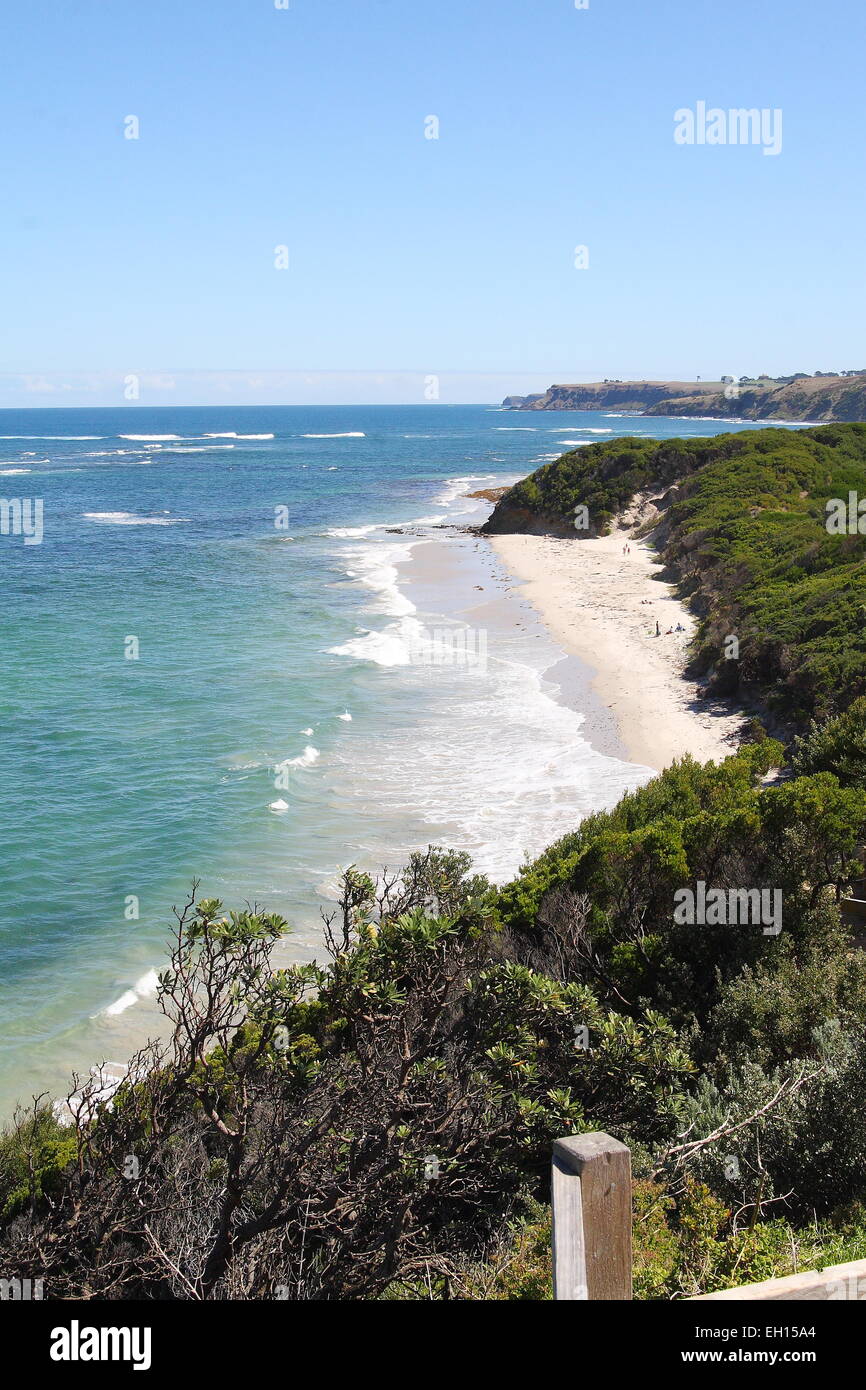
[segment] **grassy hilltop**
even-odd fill
[[[645,413],[649,415],[733,417],[758,420],[859,422],[866,420],[866,375],[860,373],[853,376],[837,376],[799,377],[789,382],[761,379],[740,385],[735,395],[719,389],[709,396],[700,391],[690,390],[649,407]]]
[[[718,382],[646,381],[608,381],[585,384],[557,384],[535,395],[506,397],[502,404],[507,408],[523,410],[584,410],[615,409],[657,416],[691,416],[808,422],[854,422],[866,420],[866,372],[852,371],[844,373],[797,373],[793,377],[775,378],[725,378]]]

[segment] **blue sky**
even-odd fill
[[[285,11],[269,0],[7,1],[0,24],[5,69],[0,98],[0,175],[4,192],[0,404],[118,404],[124,377],[141,374],[142,402],[422,400],[425,377],[439,375],[442,401],[484,400],[562,380],[792,372],[865,367],[863,272],[866,14],[861,0],[594,0],[582,11],[567,0],[293,0]],[[782,109],[784,142],[778,157],[750,145],[676,145],[673,114],[700,101],[710,106]],[[275,269],[275,246],[289,247],[289,269]],[[589,248],[589,269],[574,268],[576,245]],[[123,138],[128,115],[141,122],[138,140]],[[425,119],[439,119],[439,139],[425,139]]]

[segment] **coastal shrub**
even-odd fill
[[[673,1194],[661,1183],[646,1181],[634,1184],[634,1298],[648,1300],[690,1297],[789,1275],[828,1264],[861,1258],[866,1248],[866,1228],[860,1211],[799,1229],[783,1216],[771,1216],[755,1222],[753,1209],[739,1210],[735,1201],[719,1199],[704,1182],[689,1174]]]
[[[808,732],[797,740],[791,759],[792,770],[801,775],[818,772],[832,772],[843,786],[866,788],[866,697],[854,701],[842,715],[822,721],[812,721]]]
[[[37,1098],[28,1114],[19,1112],[13,1125],[0,1136],[0,1220],[9,1219],[32,1203],[41,1201],[60,1187],[65,1170],[76,1155],[75,1137],[57,1120],[50,1105]]]
[[[552,1301],[553,1292],[550,1206],[529,1197],[523,1204],[519,1214],[503,1222],[502,1226],[493,1232],[482,1258],[469,1261],[456,1261],[448,1280],[436,1294],[458,1301]],[[412,1288],[389,1289],[385,1296],[421,1299],[430,1299],[430,1284],[419,1281]]]
[[[633,1182],[633,1293],[636,1301],[657,1301],[689,1297],[866,1257],[866,1214],[858,1202],[839,1210],[831,1218],[799,1227],[769,1206],[766,1219],[754,1220],[754,1210],[739,1211],[737,1203],[718,1198],[705,1183],[689,1173],[671,1189],[658,1180],[643,1179]],[[551,1208],[530,1201],[523,1216],[502,1226],[484,1259],[455,1269],[450,1280],[434,1286],[429,1280],[389,1288],[383,1297],[422,1300],[442,1298],[477,1301],[548,1301],[552,1299]]]
[[[744,1057],[737,1066],[702,1075],[684,1107],[689,1138],[686,1155],[688,1171],[750,1220],[776,1206],[799,1225],[816,1216],[831,1218],[838,1209],[861,1200],[866,1189],[866,1073],[862,1027],[847,1032],[831,1021],[816,1029],[814,1058],[792,1060],[771,1071]],[[671,1170],[670,1159],[660,1165]]]
[[[723,988],[701,1035],[692,1043],[692,1055],[707,1062],[724,1063],[745,1055],[768,1071],[790,1058],[816,1056],[815,1030],[817,1025],[838,1019],[847,1032],[866,1025],[866,954],[851,950],[847,931],[831,918],[826,931],[812,939],[798,941],[784,935],[773,958],[746,967]]]
[[[605,813],[595,815],[529,865],[498,895],[497,916],[517,955],[530,954],[552,973],[557,963],[538,954],[542,942],[566,962],[568,978],[586,981],[608,1006],[631,1012],[656,1008],[693,1039],[692,1053],[701,1063],[715,1050],[728,1051],[748,1037],[771,1058],[795,1055],[805,1044],[806,1021],[797,1001],[797,972],[816,979],[826,965],[814,998],[813,1023],[829,1017],[851,1020],[864,1018],[862,961],[851,953],[839,920],[837,900],[859,865],[859,849],[866,837],[866,803],[855,789],[840,786],[836,777],[826,772],[763,788],[760,772],[780,751],[767,739],[718,764],[701,765],[685,758]],[[765,932],[753,922],[678,922],[674,916],[675,893],[700,883],[724,890],[763,888],[780,895],[781,931]],[[755,981],[773,985],[764,998],[767,1012],[761,1024],[753,994]],[[586,901],[586,910],[575,916],[576,905]]]
[[[465,858],[434,851],[414,858],[403,877],[379,882],[349,870],[338,910],[327,925],[332,961],[273,972],[269,953],[285,925],[272,914],[225,913],[216,900],[191,901],[179,917],[173,960],[160,978],[160,1003],[175,1026],[171,1045],[142,1052],[110,1108],[87,1086],[76,1103],[75,1161],[48,1205],[37,1195],[0,1233],[0,1260],[24,1277],[44,1277],[49,1296],[320,1299],[377,1297],[395,1283],[449,1278],[456,1262],[478,1255],[515,1202],[546,1191],[552,1138],[607,1124],[638,1142],[659,1143],[671,1137],[693,1066],[670,1024],[654,1010],[637,1019],[601,1006],[588,985],[554,980],[504,957],[484,881],[463,872]],[[449,916],[429,914],[433,899]]]

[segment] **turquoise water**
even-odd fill
[[[654,437],[719,433],[731,423],[632,418],[603,414],[514,414],[487,407],[400,407],[40,410],[0,412],[0,472],[4,496],[43,499],[44,537],[38,546],[2,534],[2,801],[0,805],[0,1114],[36,1090],[58,1091],[71,1068],[125,1055],[153,1025],[153,970],[161,965],[172,910],[197,876],[208,896],[272,906],[292,920],[294,956],[314,953],[339,865],[391,863],[430,840],[470,848],[481,868],[500,879],[595,806],[608,804],[648,774],[591,745],[581,732],[584,714],[563,701],[555,679],[560,653],[517,599],[485,543],[452,528],[483,519],[488,507],[465,497],[470,490],[514,479],[571,446],[629,432]],[[463,669],[417,662],[419,643],[432,623],[455,630],[465,623],[485,636],[487,662]]]

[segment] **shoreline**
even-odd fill
[[[543,669],[543,682],[554,687],[551,699],[582,717],[581,735],[596,753],[656,772],[687,752],[704,761],[729,756],[744,717],[716,702],[697,699],[697,685],[681,676],[682,667],[695,620],[673,593],[673,586],[654,577],[662,568],[653,549],[623,529],[593,541],[521,534],[486,537],[471,532],[460,535],[466,546],[456,586],[454,537],[430,531],[415,536],[410,553],[398,564],[400,593],[414,600],[425,615],[474,624],[527,640],[547,636],[563,655]],[[143,998],[119,1015],[105,1011],[89,1020],[95,1034],[90,1074],[97,1076],[106,1100],[127,1070],[132,1055],[150,1038],[166,1039],[166,1024],[153,999]],[[281,962],[318,957],[319,948],[300,940],[297,928],[276,950]],[[62,1090],[52,1093],[54,1113],[65,1123],[72,1121]],[[680,621],[685,631],[654,638],[656,617],[663,633]]]
[[[492,624],[500,641],[502,636],[546,639],[551,643],[550,664],[541,668],[543,681],[554,701],[582,718],[581,734],[595,751],[625,763],[631,761],[615,717],[593,688],[595,668],[578,654],[567,650],[528,597],[515,589],[512,569],[486,543],[488,539],[473,528],[459,532],[450,540],[466,541],[464,565],[477,564],[477,574],[470,577],[468,568],[455,587],[455,574],[450,575],[447,589],[440,590],[435,602],[442,612],[476,630],[487,632]],[[401,590],[425,608],[424,596],[429,597],[429,581],[437,570],[443,575],[454,547],[442,544],[443,538],[430,533],[418,541],[412,554],[413,573],[402,572]],[[495,489],[504,494],[508,487]]]
[[[725,702],[703,698],[700,686],[683,675],[688,647],[697,625],[694,617],[674,592],[674,586],[657,578],[662,568],[655,551],[646,542],[633,539],[629,529],[618,529],[603,537],[583,540],[520,534],[489,536],[491,546],[513,578],[516,590],[533,605],[546,627],[566,651],[592,669],[591,689],[603,706],[611,712],[629,760],[660,771],[687,753],[701,761],[718,760],[734,753],[745,716]],[[592,721],[587,720],[587,734],[592,737]],[[654,636],[657,621],[661,635]]]
[[[519,757],[508,763],[508,778],[497,782],[501,716],[478,724],[475,753],[490,745],[488,797],[506,806],[507,816],[485,810],[472,829],[495,847],[514,845],[520,853],[537,853],[571,823],[617,799],[660,765],[650,747],[635,736],[636,719],[608,683],[618,681],[615,665],[602,653],[593,630],[582,640],[578,622],[567,618],[574,596],[557,593],[580,554],[589,555],[598,542],[573,544],[572,555],[551,552],[572,542],[539,537],[500,536],[491,549],[472,523],[485,520],[494,498],[476,494],[510,486],[515,476],[504,469],[496,474],[448,479],[447,494],[457,504],[450,524],[431,526],[402,521],[350,539],[354,545],[387,552],[396,540],[409,549],[406,558],[393,560],[399,600],[392,610],[377,607],[384,579],[371,588],[372,631],[386,633],[404,622],[404,601],[411,596],[419,618],[431,625],[465,623],[496,637],[492,655],[500,669],[518,671],[527,660],[539,677],[527,686],[532,695],[532,718],[509,711],[510,724],[524,723],[519,739],[511,727],[509,748]],[[166,962],[156,953],[127,971],[118,971],[117,992],[104,1008],[94,1004],[62,1034],[41,1038],[29,1047],[25,1080],[6,1076],[10,1102],[5,1119],[23,1096],[37,1089],[62,1102],[72,1070],[86,1077],[90,1067],[108,1063],[114,1072],[151,1037],[164,1035],[165,1023],[153,998],[139,986]],[[291,914],[294,929],[278,951],[286,962],[320,956],[319,923]],[[729,752],[717,738],[703,747],[692,739],[696,715],[686,707],[681,715],[690,737],[670,755],[690,750],[704,759]],[[446,809],[438,839],[466,848],[462,820]],[[531,835],[515,828],[512,801],[525,790],[523,825],[534,821],[531,806],[539,813],[539,830]],[[537,747],[538,766],[531,785],[519,776],[522,760]],[[399,849],[389,837],[388,845],[370,845],[377,868]],[[359,676],[360,692],[377,681],[375,664]],[[593,598],[598,622],[613,621],[597,593]],[[620,769],[597,766],[597,754],[620,762]],[[631,542],[634,573],[639,573],[638,544]],[[325,752],[323,771],[333,768],[333,750]],[[581,717],[572,734],[567,724],[574,712]],[[526,548],[538,547],[539,562],[532,563]],[[621,550],[623,532],[607,541]],[[661,587],[649,578],[644,581],[657,596]],[[336,766],[345,783],[348,764]],[[553,703],[541,710],[542,691]],[[535,577],[540,577],[542,593],[535,593]],[[430,506],[444,505],[438,492]],[[270,897],[264,884],[258,900]],[[327,893],[314,892],[327,905]],[[682,686],[677,670],[670,678]],[[533,843],[546,821],[545,833]]]

